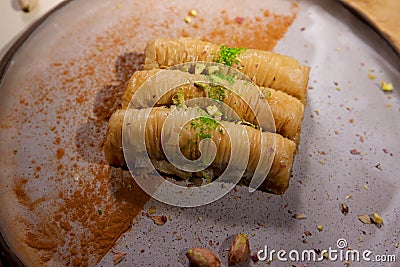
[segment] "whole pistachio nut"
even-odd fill
[[[187,251],[186,255],[189,260],[190,264],[190,266],[195,267],[219,267],[221,266],[221,262],[219,258],[211,251],[207,249],[195,247]]]
[[[237,264],[246,262],[250,253],[250,249],[248,236],[245,234],[240,234],[236,235],[229,251],[228,258],[228,262],[230,266],[236,265]]]

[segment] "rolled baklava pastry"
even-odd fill
[[[177,39],[158,38],[153,40],[148,43],[145,49],[145,69],[149,69],[166,68],[180,63],[196,61],[216,62],[223,63],[237,69],[249,77],[259,86],[272,88],[286,93],[297,98],[304,104],[306,103],[307,88],[310,68],[302,65],[295,59],[289,56],[277,54],[273,52],[253,49],[245,49],[231,48],[187,37],[175,38]]]
[[[163,70],[164,81],[162,84],[157,80],[152,81],[149,78],[162,70],[154,69],[135,72],[132,76],[125,92],[122,98],[122,108],[127,108],[132,100],[132,97],[147,80],[152,83],[145,88],[150,88],[137,97],[139,101],[133,101],[131,108],[146,108],[151,106],[153,98],[157,100],[156,106],[171,106],[179,95],[184,100],[203,97],[212,97],[217,98],[235,111],[241,119],[254,125],[259,126],[256,115],[242,100],[247,99],[254,106],[260,106],[259,102],[267,101],[274,120],[276,132],[298,143],[300,138],[301,126],[304,110],[304,105],[297,99],[283,92],[275,90],[271,88],[257,87],[259,93],[255,98],[251,94],[248,83],[244,81],[233,79],[235,86],[229,86],[229,90],[211,83],[196,83],[195,80],[203,80],[207,78],[198,75],[187,73],[177,70]],[[176,80],[189,81],[189,82],[179,87],[174,87]],[[174,88],[163,95],[162,88]]]
[[[107,161],[111,164],[120,167],[126,166],[127,161],[136,159],[124,159],[124,149],[133,150],[137,142],[143,142],[138,136],[140,131],[144,131],[145,147],[149,158],[158,162],[166,161],[166,152],[161,140],[166,140],[167,145],[169,139],[179,128],[179,137],[178,148],[187,160],[195,160],[203,155],[210,155],[212,146],[206,145],[200,154],[199,146],[203,139],[211,139],[215,145],[215,156],[212,161],[211,167],[217,175],[223,172],[229,164],[238,165],[245,164],[245,171],[241,183],[249,186],[253,172],[257,171],[259,167],[268,169],[268,174],[259,189],[277,194],[285,193],[289,183],[296,146],[294,142],[275,133],[263,132],[252,127],[231,122],[216,120],[203,111],[194,107],[180,108],[174,107],[157,107],[150,109],[130,109],[116,111],[110,119],[104,148]],[[182,171],[169,168],[169,172],[182,177]],[[123,130],[124,132],[124,144],[128,144],[133,147],[123,148]],[[263,155],[268,155],[269,162],[264,159]],[[163,139],[163,134],[167,133],[167,139]],[[156,170],[161,164],[154,164]],[[164,168],[158,170],[162,172]]]

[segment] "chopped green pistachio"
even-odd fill
[[[199,138],[200,140],[205,139],[213,137],[212,136],[211,132],[217,128],[219,124],[218,123],[214,118],[203,116],[200,117],[195,119],[190,122],[190,124],[193,128],[194,129],[199,129],[199,133],[196,134],[196,138]]]
[[[235,81],[233,77],[229,75],[225,74],[224,74],[221,72],[218,71],[214,73],[209,75],[211,80],[218,83],[223,83],[224,79],[225,80],[229,82],[229,84],[234,84]]]
[[[218,77],[215,73],[210,75],[209,76],[211,81],[215,82],[216,83],[222,83],[224,82],[222,78]]]
[[[186,106],[184,96],[183,91],[180,91],[176,93],[172,98],[172,100],[173,104],[179,107],[181,107],[185,109],[188,107]]]
[[[218,107],[214,105],[211,105],[206,107],[206,111],[207,111],[209,115],[213,116],[218,110]]]
[[[186,64],[185,64],[181,66],[181,70],[184,72],[189,72],[189,66]]]
[[[199,89],[203,91],[207,89],[209,85],[208,83],[198,82],[194,82],[194,86]]]
[[[255,125],[251,123],[244,120],[243,119],[240,123],[240,124],[245,125],[251,127],[255,129],[257,129],[259,128]]]
[[[98,211],[99,216],[100,214],[101,216],[103,212],[100,208]]]
[[[216,85],[210,85],[208,89],[208,97],[215,100],[224,101],[224,100],[226,97],[226,95],[224,87]]]
[[[236,64],[240,62],[239,61],[237,58],[239,54],[240,56],[241,51],[245,50],[245,48],[232,48],[225,46],[221,45],[220,49],[217,54],[219,56],[214,60],[218,63],[221,63],[226,65],[228,66],[232,66],[232,64]]]
[[[212,178],[209,174],[208,175],[206,171],[202,171],[201,173],[203,177],[206,181],[206,184],[208,184],[212,182]]]
[[[195,74],[201,74],[205,68],[206,67],[205,64],[197,63],[195,66]]]
[[[211,106],[207,106],[206,109],[209,115],[213,116],[215,118],[219,118],[223,115],[221,111],[220,111],[216,105],[209,105]]]
[[[212,74],[218,71],[219,71],[219,67],[217,66],[207,66],[206,71],[207,69],[208,74]]]

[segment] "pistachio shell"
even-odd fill
[[[248,236],[245,234],[237,234],[235,238],[229,251],[228,258],[228,262],[230,266],[245,262],[248,260],[248,257],[250,253],[250,249]]]
[[[199,248],[195,247],[195,248],[190,249],[186,254],[192,267],[219,267],[221,266],[221,262],[219,258],[211,251],[207,249],[203,248]]]

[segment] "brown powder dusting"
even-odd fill
[[[16,194],[18,202],[25,206],[31,211],[32,211],[36,208],[38,204],[45,201],[44,197],[37,198],[36,200],[32,201],[31,196],[30,198],[29,192],[26,191],[25,186],[27,184],[28,180],[24,178],[23,178],[16,180],[14,187],[14,193]]]
[[[30,206],[31,204],[31,200],[29,196],[25,190],[25,185],[28,181],[27,179],[21,178],[23,179],[16,180],[15,183],[14,191],[16,195],[19,202],[25,206]]]
[[[63,148],[58,148],[56,154],[56,158],[59,160],[64,156],[65,152]]]
[[[240,18],[240,23],[238,23],[238,18],[231,18],[225,10],[221,11],[221,18],[214,21],[215,26],[211,27],[206,23],[193,25],[191,30],[193,31],[188,33],[187,29],[182,29],[182,36],[189,36],[194,37],[198,35],[198,31],[202,31],[206,32],[201,39],[208,41],[218,43],[233,47],[243,47],[266,50],[273,50],[276,44],[284,35],[293,22],[297,15],[297,2],[292,7],[293,11],[291,15],[270,14],[270,11],[266,10],[262,12],[261,16],[255,16],[254,18],[246,17]]]
[[[101,189],[97,192],[89,192],[91,190],[75,191],[71,198],[63,196],[65,206],[71,210],[65,210],[61,206],[59,212],[66,213],[67,216],[57,217],[62,229],[67,232],[73,229],[69,223],[69,219],[73,222],[78,222],[84,227],[82,230],[93,233],[93,237],[86,240],[84,239],[77,243],[74,239],[67,243],[72,249],[63,256],[65,262],[71,259],[76,262],[79,258],[81,264],[86,265],[89,263],[85,260],[81,258],[85,255],[96,253],[99,257],[103,256],[115,242],[121,234],[129,229],[132,220],[140,211],[142,207],[149,198],[133,181],[129,175],[124,175],[122,170],[111,168],[104,166],[104,170],[99,172],[95,169],[91,169],[97,181],[101,181]],[[109,187],[113,188],[114,194],[114,203],[103,204],[102,196],[106,197],[107,193]],[[128,190],[127,184],[131,184]],[[100,208],[102,213],[97,212]],[[94,197],[96,193],[99,197]]]
[[[106,130],[107,120],[114,111],[119,108],[121,96],[132,73],[142,68],[144,59],[143,50],[145,43],[152,38],[159,36],[167,36],[176,37],[180,35],[199,37],[206,40],[227,45],[272,50],[278,40],[282,38],[296,16],[297,9],[294,7],[290,15],[274,14],[267,10],[263,10],[254,17],[242,17],[238,21],[226,11],[221,11],[219,16],[212,18],[198,16],[195,23],[189,24],[182,23],[182,12],[170,7],[168,16],[144,13],[140,17],[136,14],[122,23],[118,23],[97,35],[79,39],[81,53],[64,53],[63,49],[70,49],[68,45],[60,46],[59,55],[52,57],[47,70],[27,76],[16,104],[5,121],[0,122],[1,129],[16,128],[20,140],[34,138],[37,151],[44,152],[33,155],[18,154],[23,165],[31,166],[31,172],[24,173],[14,178],[15,183],[14,192],[19,203],[28,209],[25,218],[35,218],[35,220],[19,220],[24,222],[24,240],[29,247],[37,250],[42,263],[55,260],[58,265],[93,266],[111,249],[117,239],[130,228],[133,219],[140,211],[149,198],[134,182],[128,172],[110,167],[105,161],[102,146]],[[33,179],[47,185],[49,193],[33,192],[29,186]],[[27,143],[19,143],[15,151],[23,151]],[[198,6],[199,14],[207,14]],[[144,15],[152,17],[143,20]],[[63,54],[70,54],[66,59]]]

